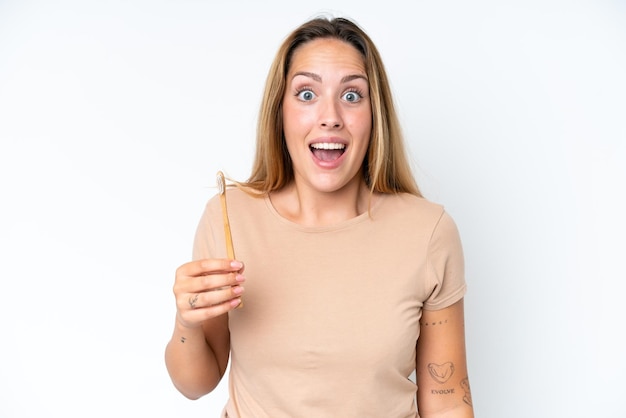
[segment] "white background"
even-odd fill
[[[269,63],[285,34],[320,11],[352,18],[364,27],[377,44],[386,63],[418,178],[427,198],[444,204],[458,223],[465,247],[469,288],[466,300],[468,359],[477,418],[625,417],[626,331],[623,309],[626,155],[626,4],[619,0],[422,1],[222,2],[196,1],[0,1],[0,336],[0,417],[69,416],[104,417],[195,416],[216,417],[226,400],[225,382],[212,394],[192,403],[175,391],[164,368],[163,351],[173,326],[174,304],[171,289],[175,267],[189,259],[193,234],[205,202],[214,192],[215,172],[221,169],[234,178],[245,179],[251,166],[257,110]]]

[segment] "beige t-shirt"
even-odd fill
[[[227,189],[227,201],[236,258],[245,263],[245,283],[244,306],[230,313],[231,359],[228,402],[222,416],[231,418],[418,417],[415,403],[416,385],[409,378],[415,368],[416,346],[422,309],[442,309],[461,299],[466,291],[462,247],[455,223],[441,206],[408,194],[382,195],[369,212],[336,225],[324,227],[303,227],[280,216],[267,198],[254,198],[237,189]],[[214,197],[208,203],[198,227],[194,248],[194,258],[226,258],[226,253],[220,201]]]

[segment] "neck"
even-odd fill
[[[340,190],[329,192],[320,192],[295,181],[279,191],[272,193],[270,197],[275,208],[282,216],[296,223],[306,226],[326,226],[336,224],[354,218],[368,211],[370,200],[370,191],[362,178],[357,177]]]

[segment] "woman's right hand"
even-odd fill
[[[223,259],[205,259],[186,263],[180,266],[176,271],[175,283],[173,289],[175,295],[177,310],[177,320],[179,324],[187,328],[198,328],[206,320],[223,315],[241,304],[241,295],[244,289],[241,284],[245,281],[243,274],[244,266],[240,261]]]

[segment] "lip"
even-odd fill
[[[309,148],[312,144],[319,143],[336,143],[345,145],[347,150],[348,142],[342,138],[338,137],[319,137],[314,139],[313,139],[308,142],[307,145]]]
[[[324,143],[343,144],[345,147],[344,151],[340,157],[335,160],[331,161],[323,161],[317,158],[313,152],[310,153],[312,159],[315,164],[319,167],[325,169],[333,169],[339,167],[342,163],[346,156],[348,148],[348,141],[338,137],[320,137],[312,140],[307,143],[307,148],[310,150],[312,144],[320,143]]]

